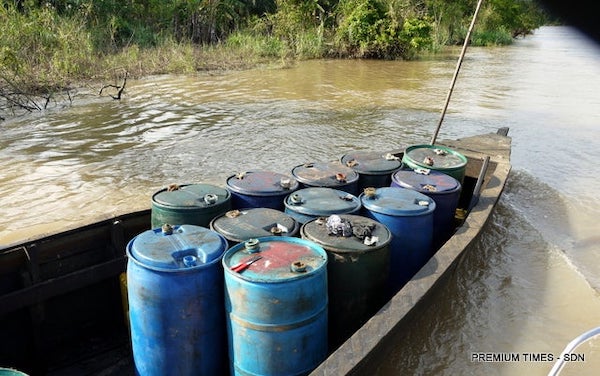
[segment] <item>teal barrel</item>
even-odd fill
[[[357,196],[359,193],[358,186],[359,174],[352,169],[344,165],[339,161],[333,161],[329,162],[323,162],[307,163],[296,166],[292,169],[292,176],[300,182],[300,188],[315,187],[323,187],[341,190]]]
[[[250,171],[242,173],[238,173],[227,178],[227,189],[232,193],[232,209],[239,209],[258,208],[262,207],[284,211],[284,206],[283,201],[286,196],[300,187],[298,181],[284,174],[268,171]]]
[[[425,168],[440,171],[453,177],[461,183],[463,183],[466,170],[467,158],[462,154],[447,147],[438,145],[413,145],[406,148],[401,162],[408,167],[414,169]]]
[[[391,186],[411,189],[424,194],[432,198],[436,203],[436,208],[434,214],[432,252],[438,249],[453,235],[455,228],[455,215],[458,205],[461,192],[461,184],[454,177],[438,171],[427,169],[402,169],[395,172],[392,176]]]
[[[314,187],[300,189],[286,197],[284,202],[285,206],[285,212],[294,218],[301,224],[319,217],[326,217],[335,214],[351,214],[358,213],[361,208],[360,200],[355,196],[347,192],[336,189],[320,187]]]
[[[371,190],[367,189],[360,197],[365,215],[385,225],[390,231],[393,237],[391,243],[390,272],[389,285],[392,293],[396,292],[410,280],[429,259],[431,254],[433,231],[433,214],[436,207],[435,201],[422,193],[407,189],[392,187],[384,187]]]
[[[161,229],[148,230],[134,237],[127,245],[127,287],[132,347],[136,375],[223,375],[227,368],[227,352],[224,307],[222,257],[227,247],[227,240],[218,233],[203,227],[192,225],[170,226],[166,225]]]
[[[299,231],[299,223],[291,216],[279,210],[260,207],[262,208],[236,209],[232,210],[212,220],[210,224],[211,229],[218,232],[226,238],[231,246],[244,241],[254,238],[269,236],[296,236]]]
[[[187,224],[208,227],[211,220],[217,216],[231,209],[231,193],[226,189],[210,184],[187,184],[185,185],[172,185],[158,191],[152,196],[151,207],[151,228],[160,228],[163,224],[178,225]]]
[[[371,151],[354,151],[343,155],[340,159],[341,163],[351,168],[359,174],[358,188],[360,194],[366,187],[374,187],[376,188],[389,186],[391,183],[391,175],[396,171],[401,168],[401,159],[389,153],[382,153]]]
[[[236,245],[225,252],[222,262],[225,273],[225,307],[227,320],[230,365],[231,375],[307,375],[327,357],[327,254],[321,247],[312,242],[299,238],[274,236],[254,239]],[[244,270],[235,271],[231,268],[257,257],[261,257]]]
[[[374,314],[382,307],[389,297],[387,290],[390,265],[390,243],[392,236],[386,226],[367,217],[355,215],[334,215],[327,218],[318,218],[304,224],[300,231],[302,238],[315,242],[326,250],[328,257],[327,271],[328,275],[329,317],[329,350],[333,351],[346,340]]]
[[[0,367],[0,376],[27,376],[27,374],[18,370],[11,368]]]

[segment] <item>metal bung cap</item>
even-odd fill
[[[218,262],[227,248],[227,240],[221,235],[216,232],[200,226],[190,225],[173,226],[166,224],[161,227],[140,233],[129,242],[126,248],[126,252],[129,260],[136,263],[145,268],[160,271],[178,271],[198,268],[213,264]]]
[[[254,239],[250,239],[245,242],[244,243],[245,250],[251,253],[258,252],[259,248],[260,242],[258,239],[252,238]]]

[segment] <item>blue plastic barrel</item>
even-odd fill
[[[227,247],[227,240],[218,233],[203,227],[191,225],[183,225],[145,231],[132,239],[127,246],[127,286],[133,357],[136,375],[220,375],[227,371],[226,357],[227,353],[223,298],[223,275],[221,259]]]
[[[327,257],[325,251],[313,242],[293,237],[263,237],[238,244],[226,251],[222,261],[225,272],[225,302],[228,334],[230,369],[232,375],[307,375],[327,357]],[[257,257],[261,257],[242,271],[232,271],[233,267]]]
[[[339,161],[334,161],[330,162],[323,162],[307,163],[297,166],[292,169],[292,176],[301,183],[300,188],[315,187],[323,187],[341,190],[357,196],[359,192],[358,186],[359,174],[352,169],[344,165]]]
[[[232,209],[258,208],[263,207],[284,211],[284,206],[283,201],[286,196],[299,188],[299,182],[287,175],[269,171],[250,171],[233,175],[227,178],[227,187],[232,195]]]
[[[359,192],[363,192],[364,188],[371,187],[377,188],[390,186],[391,182],[391,175],[401,167],[401,159],[390,153],[383,153],[371,151],[354,151],[343,155],[340,159],[343,164],[351,168],[359,174],[359,179],[358,184]]]
[[[402,169],[395,172],[392,176],[391,186],[411,189],[424,194],[432,198],[436,203],[436,208],[434,212],[432,252],[434,252],[442,246],[452,235],[455,229],[455,213],[458,205],[461,192],[461,184],[453,177],[442,172],[428,169]]]
[[[407,189],[392,187],[384,187],[366,191],[359,196],[364,209],[365,215],[385,225],[392,233],[390,265],[390,286],[392,294],[396,292],[409,281],[430,258],[433,232],[433,214],[436,207],[435,201],[422,193]]]
[[[151,228],[160,228],[163,224],[178,225],[187,224],[208,227],[211,220],[215,217],[231,209],[231,194],[227,189],[210,184],[193,184],[175,185],[173,184],[154,193],[151,202]]]
[[[291,216],[279,210],[268,208],[249,208],[251,209],[232,210],[212,220],[210,224],[211,229],[218,232],[226,238],[231,246],[249,239],[268,236],[296,236],[299,230],[299,223]]]
[[[301,224],[319,217],[327,217],[333,214],[351,214],[358,213],[361,208],[360,200],[355,196],[345,191],[330,188],[318,187],[300,189],[286,197],[284,202],[285,206],[285,212],[294,218]]]

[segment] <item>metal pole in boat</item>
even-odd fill
[[[445,114],[447,110],[454,87],[457,79],[458,75],[470,38],[475,22],[483,0],[478,0],[478,2],[470,25],[466,36],[464,42],[462,49],[454,74],[446,99],[439,121],[433,136],[430,142],[431,145],[434,145],[441,127]]]

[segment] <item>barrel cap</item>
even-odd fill
[[[311,187],[298,190],[286,197],[284,203],[287,210],[298,213],[311,216],[328,216],[332,214],[345,213],[350,213],[359,210],[361,206],[360,200],[356,196],[341,190],[323,187]]]
[[[183,208],[187,208],[194,209],[212,207],[223,203],[230,200],[230,192],[224,188],[209,184],[185,184],[183,185],[172,185],[167,188],[161,189],[152,196],[152,202],[157,205],[164,207]]]
[[[435,201],[431,198],[419,192],[409,189],[394,187],[384,187],[375,189],[373,195],[369,195],[362,193],[359,197],[364,208],[373,212],[394,216],[416,216],[425,215],[433,212],[436,206]]]
[[[284,195],[288,192],[298,189],[299,185],[298,181],[287,175],[269,171],[249,171],[229,176],[227,179],[227,187],[234,192],[247,195],[260,196]]]
[[[439,171],[421,168],[422,169],[403,168],[392,174],[392,182],[403,188],[408,188],[429,195],[452,193],[462,188],[460,182],[453,177],[449,175]]]
[[[280,236],[292,236],[296,235],[299,226],[296,220],[285,213],[275,209],[267,208],[252,208],[248,209],[231,210],[220,216],[213,219],[210,224],[211,229],[217,231],[231,241],[240,242],[253,238],[271,236],[276,234]]]
[[[400,159],[389,154],[371,151],[354,151],[346,154],[341,157],[342,164],[351,168],[360,174],[373,175],[383,175],[392,173],[401,167],[401,163]]]
[[[305,185],[317,187],[327,187],[334,188],[347,185],[358,181],[359,176],[357,172],[350,168],[344,165],[339,161],[332,161],[330,162],[321,162],[307,163],[297,166],[292,169],[292,175],[300,182],[305,184]]]
[[[126,249],[129,259],[134,261],[149,269],[166,270],[171,271],[195,268],[216,262],[220,259],[227,247],[227,240],[221,235],[216,232],[200,226],[190,225],[170,226],[165,224],[163,227],[145,231],[136,236],[128,244]]]
[[[302,226],[301,233],[303,238],[310,240],[322,246],[325,250],[337,253],[363,253],[379,249],[389,244],[391,240],[392,236],[388,228],[384,225],[374,220],[363,216],[347,214],[341,214],[336,216],[350,224],[351,234],[333,234],[329,225],[333,216],[317,218],[307,222]]]
[[[293,237],[272,236],[253,239],[235,245],[225,252],[222,261],[223,266],[226,272],[246,280],[257,282],[273,283],[305,278],[313,274],[322,272],[327,263],[327,254],[323,248],[311,241]],[[232,267],[257,256],[261,258],[254,262],[246,269],[240,273],[232,271]],[[251,243],[251,248],[247,245]]]

